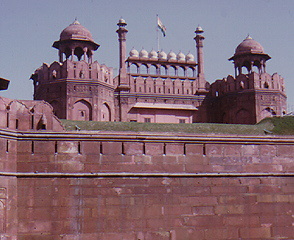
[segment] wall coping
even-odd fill
[[[45,141],[102,141],[125,142],[155,142],[178,143],[204,143],[247,144],[294,144],[294,136],[269,135],[261,136],[239,135],[204,134],[181,133],[143,132],[122,132],[100,131],[70,131],[66,132],[34,131],[17,131],[5,129],[0,129],[0,138],[4,138],[18,140]]]

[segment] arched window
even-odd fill
[[[138,66],[135,64],[131,64],[129,68],[129,73],[136,73],[137,75],[138,71]]]
[[[269,84],[266,82],[264,82],[264,88],[268,89],[269,88]]]
[[[77,47],[76,49],[75,47],[74,54],[78,59],[80,61],[82,56],[83,56],[84,53],[82,48],[81,47]]]
[[[104,103],[101,108],[101,121],[111,121],[111,113],[109,105],[106,103]]]
[[[189,77],[194,77],[194,69],[193,68],[189,68],[188,67],[186,76]]]
[[[167,75],[167,68],[165,66],[161,66],[160,69],[160,75]]]
[[[73,113],[72,111],[73,120],[87,121],[91,121],[92,119],[92,107],[90,103],[82,99],[82,100],[77,101],[73,106]]]
[[[64,52],[64,53],[66,57],[67,60],[71,55],[72,54],[71,49],[67,47]]]
[[[177,76],[177,71],[176,67],[172,66],[170,68],[170,73],[168,74],[175,76]]]
[[[140,66],[140,74],[148,74],[148,69],[147,65],[143,64]]]
[[[240,83],[240,89],[244,89],[245,87],[244,82],[242,80]]]
[[[179,67],[178,70],[178,76],[182,77],[185,76],[185,69],[183,67]]]
[[[149,74],[152,75],[157,75],[157,67],[155,65],[151,65],[151,67],[149,69]]]

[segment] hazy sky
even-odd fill
[[[162,49],[168,53],[171,49],[176,53],[182,51],[185,55],[189,52],[195,55],[196,50],[194,39],[196,27],[200,24],[204,30],[205,41],[204,46],[206,79],[210,82],[234,73],[233,64],[227,60],[234,54],[236,47],[248,34],[262,45],[267,53],[273,58],[267,62],[267,72],[271,74],[277,72],[285,78],[288,103],[294,105],[294,46],[294,0],[180,0],[176,1],[144,0],[44,0],[0,0],[0,32],[1,36],[0,45],[0,76],[11,80],[9,90],[1,92],[1,96],[20,99],[32,99],[33,91],[30,75],[44,62],[51,63],[59,58],[57,50],[51,47],[54,41],[58,40],[60,32],[77,18],[81,24],[90,30],[96,42],[101,45],[93,57],[100,62],[117,69],[118,63],[118,43],[116,31],[118,18],[123,17],[128,24],[127,47],[128,53],[133,47],[140,51],[144,47],[147,51],[157,50],[156,33],[156,15],[158,13],[167,30],[167,36],[160,39]]]

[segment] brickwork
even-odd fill
[[[152,172],[180,172],[187,173],[208,172],[206,173],[231,172],[247,173],[254,172],[292,172],[294,168],[292,161],[292,155],[294,151],[294,145],[289,143],[279,144],[265,143],[259,144],[253,143],[249,144],[229,143],[190,143],[180,142],[176,143],[166,142],[137,141],[133,142],[129,141],[95,141],[95,137],[92,134],[92,140],[73,140],[69,141],[53,140],[22,140],[17,142],[18,146],[18,158],[17,167],[18,171],[25,172],[52,172],[56,171],[69,172],[95,172],[99,171],[122,172],[139,172],[143,171]]]
[[[293,172],[294,168],[292,158],[294,150],[293,137],[256,137],[177,135],[162,134],[89,132],[57,132],[52,135],[45,132],[35,132],[33,136],[29,132],[18,135],[12,132],[1,132],[1,160],[4,174],[0,178],[0,209],[3,217],[0,221],[0,235],[9,239],[88,239],[162,240],[217,239],[293,239],[292,222],[294,194]],[[155,176],[123,176],[124,173],[153,174],[164,174]],[[3,147],[6,140],[4,136],[9,137],[12,143],[8,152]],[[71,173],[71,176],[53,176],[52,173]],[[96,173],[115,174],[102,177],[91,175]],[[201,176],[188,176],[199,172]],[[39,174],[49,174],[43,177]],[[86,174],[84,177],[76,174]],[[12,163],[5,165],[7,161]]]
[[[78,239],[78,235],[82,239],[125,239],[132,240],[143,239],[147,240],[162,239],[175,239],[179,240],[200,239],[293,239],[292,214],[294,210],[293,205],[293,179],[287,178],[134,178],[74,179],[68,179],[19,179],[18,183],[19,207],[18,215],[19,225],[19,239]]]

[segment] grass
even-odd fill
[[[170,132],[187,133],[210,134],[219,134],[242,135],[263,135],[267,134],[282,135],[294,135],[294,117],[290,116],[286,117],[280,117],[268,118],[263,120],[259,123],[254,125],[234,124],[227,124],[205,123],[181,124],[148,123],[128,122],[106,122],[84,121],[61,120],[67,131],[77,130],[77,125],[80,130],[99,131],[121,131],[144,132]]]
[[[270,130],[273,134],[278,135],[294,135],[294,117],[292,116],[286,116],[284,117],[276,117],[263,119],[259,124],[262,124],[267,122],[271,122],[273,126],[274,127]]]

